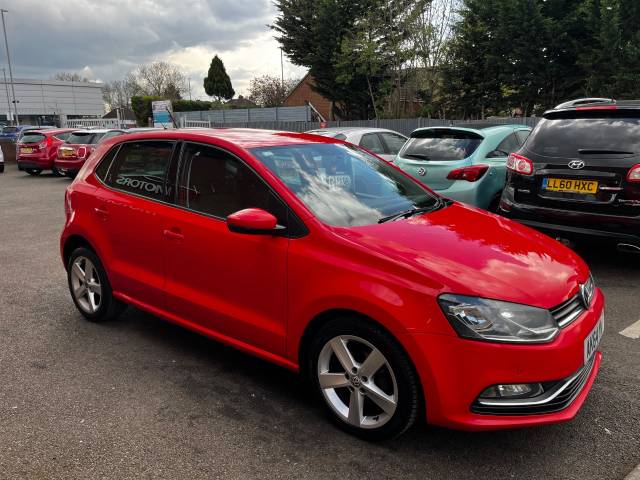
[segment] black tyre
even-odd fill
[[[42,171],[41,169],[26,169],[26,171],[29,175],[36,176],[40,175]]]
[[[113,297],[111,287],[104,268],[100,260],[94,252],[81,246],[72,252],[67,267],[68,285],[74,303],[82,315],[87,319],[93,322],[101,322],[115,318],[126,308],[125,304]]]
[[[69,178],[71,179],[75,179],[75,176],[76,178],[78,172],[76,171],[67,171],[63,174]]]
[[[399,436],[412,426],[421,411],[422,399],[420,382],[413,366],[407,355],[397,341],[382,328],[357,317],[346,317],[333,320],[324,326],[311,342],[308,370],[315,390],[331,420],[343,430],[369,441],[378,441]]]
[[[53,167],[52,170],[53,175],[57,177],[61,177],[65,175],[61,172],[55,167]]]

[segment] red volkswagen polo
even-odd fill
[[[399,435],[419,417],[434,425],[473,430],[521,427],[566,421],[576,416],[593,383],[602,359],[598,347],[603,331],[604,296],[594,285],[587,266],[575,253],[548,237],[503,218],[440,197],[392,165],[356,147],[326,137],[256,130],[231,129],[156,131],[114,138],[99,145],[66,193],[66,222],[60,244],[72,299],[83,316],[92,321],[108,320],[131,305],[304,375],[310,380],[330,417],[345,430],[370,440]]]

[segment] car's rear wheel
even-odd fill
[[[324,326],[311,344],[310,369],[315,388],[330,418],[342,429],[367,440],[381,440],[398,436],[407,430],[415,421],[420,410],[421,401],[420,386],[417,375],[408,357],[395,339],[385,331],[375,325],[354,317],[335,320]]]
[[[78,172],[76,171],[66,171],[65,170],[64,175],[71,179],[75,179],[75,176],[76,178]]]
[[[35,169],[31,168],[33,169],[26,169],[26,171],[29,175],[36,176],[40,175],[42,171],[41,169]]]
[[[54,176],[59,177],[61,177],[65,175],[61,172],[55,167],[53,167],[52,170]]]
[[[111,287],[104,268],[100,260],[94,252],[81,246],[72,252],[67,267],[69,289],[74,303],[82,315],[90,321],[99,322],[117,317],[127,305],[113,297]]]

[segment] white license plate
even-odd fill
[[[587,364],[595,353],[599,345],[603,335],[604,331],[604,312],[593,329],[584,340],[584,363]]]

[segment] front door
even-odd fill
[[[230,214],[246,208],[261,208],[275,215],[283,226],[287,220],[287,209],[258,175],[239,159],[221,148],[186,142],[183,147],[178,195],[178,203],[183,209],[175,209],[166,225],[165,240],[167,255],[166,299],[169,312],[204,329],[222,334],[258,348],[280,355],[284,355],[286,328],[286,264],[289,239],[284,236],[239,234],[228,231],[225,219]]]

